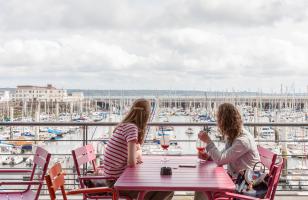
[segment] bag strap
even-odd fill
[[[265,173],[266,166],[265,168],[265,166],[262,162],[258,161],[259,162],[256,162],[253,168],[253,171],[255,171],[256,166],[259,164],[261,164],[262,168],[261,167],[261,171],[263,167],[263,173]]]

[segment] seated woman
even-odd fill
[[[117,125],[112,135],[107,144],[104,154],[104,176],[112,177],[118,179],[127,167],[133,167],[137,164],[142,163],[141,154],[140,144],[144,143],[147,124],[149,118],[151,113],[150,104],[148,100],[142,99],[137,99],[133,104],[130,110],[121,123]],[[150,200],[156,200],[172,199],[173,192],[163,191],[157,192],[150,192],[146,194],[145,199]],[[134,191],[120,191],[120,195],[124,195],[129,196],[133,199],[137,197],[138,192]],[[116,181],[112,180],[108,180],[105,184],[109,187],[113,187]]]
[[[250,168],[251,170],[255,164],[260,161],[260,157],[258,151],[257,146],[252,135],[246,130],[243,127],[241,116],[239,112],[236,107],[232,104],[228,103],[224,103],[219,106],[217,114],[217,123],[218,129],[226,141],[225,149],[223,151],[219,151],[215,144],[211,140],[207,132],[202,131],[197,135],[201,140],[207,144],[206,147],[207,153],[199,153],[199,158],[204,159],[208,159],[209,155],[213,161],[217,163],[217,165],[223,165],[227,164],[227,170],[229,174],[232,178],[236,178],[240,171]],[[207,199],[202,193],[196,192],[195,196],[195,200]]]

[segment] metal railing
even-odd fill
[[[29,141],[36,142],[45,142],[49,144],[46,146],[53,146],[55,147],[61,143],[69,142],[70,143],[78,143],[77,147],[80,146],[85,145],[91,142],[97,142],[102,141],[102,139],[96,138],[89,138],[90,130],[88,130],[92,127],[107,127],[114,126],[118,124],[117,122],[0,122],[0,127],[62,127],[77,127],[80,132],[79,136],[77,136],[81,138],[67,139],[56,140],[57,144],[53,144],[51,140],[33,138],[21,139],[23,140],[11,138],[6,140],[6,142]],[[300,178],[298,174],[291,173],[299,170],[288,166],[288,170],[291,174],[285,174],[286,176],[282,178],[283,182],[280,183],[279,191],[308,191],[308,167],[300,170],[307,172],[307,174],[300,174]],[[216,123],[209,122],[187,123],[183,123],[179,122],[171,123],[152,122],[147,125],[153,127],[167,126],[180,127],[202,127],[207,126],[212,127],[216,126]],[[282,123],[277,122],[273,123],[244,123],[244,127],[288,127],[303,128],[308,127],[308,123]],[[75,171],[70,167],[66,167],[65,170],[67,171],[68,179],[67,177],[68,182],[66,186],[73,187],[77,184]],[[53,157],[61,157],[69,160],[71,153],[68,149],[66,153],[55,153],[51,151]],[[307,153],[294,155],[280,154],[280,155],[288,158],[297,157],[306,161]],[[255,138],[256,142],[262,145],[262,143],[270,143],[277,142],[277,140],[263,139]],[[292,140],[293,143],[304,144],[308,141],[307,137],[303,139]],[[186,139],[175,140],[184,143],[189,142],[194,142],[194,140]],[[12,156],[12,154],[8,153],[4,153],[0,152],[0,156]],[[278,140],[279,143],[290,143],[290,140]],[[6,176],[6,180],[18,180],[18,178],[7,178]],[[25,154],[21,153],[17,153],[13,156],[25,155]],[[151,143],[152,141],[147,138],[146,143]],[[47,188],[43,188],[42,195],[47,194],[43,191]],[[27,153],[26,155],[30,156],[34,153]],[[291,184],[291,181],[299,183],[297,184]],[[214,142],[220,142],[220,140],[214,140]],[[195,153],[190,153],[191,156]],[[25,168],[24,166],[19,168]],[[293,180],[288,180],[291,178]]]

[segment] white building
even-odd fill
[[[67,91],[63,89],[58,89],[54,87],[50,84],[49,84],[45,87],[27,85],[17,86],[15,93],[15,94],[12,95],[12,100],[15,101],[27,101],[31,100],[36,101],[56,101],[60,102],[69,101],[73,101],[82,100],[83,98],[83,94],[81,95],[75,95],[73,99],[71,96],[73,95],[68,95]]]
[[[73,101],[80,101],[84,99],[84,97],[83,92],[71,92],[73,93],[68,93],[67,98],[66,96],[66,101],[70,102]]]

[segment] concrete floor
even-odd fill
[[[308,196],[277,196],[276,195],[275,200],[308,200]],[[175,196],[171,199],[174,200],[192,200],[194,199],[193,196]],[[77,196],[73,195],[75,196],[70,196],[69,199],[72,200],[80,200],[82,199],[81,196]],[[49,197],[44,195],[43,197],[40,197],[40,200],[50,200],[50,198]],[[59,200],[62,199],[59,195]]]
[[[308,200],[308,196],[277,196],[276,195],[275,200]],[[172,200],[191,200],[195,199],[193,197],[181,196],[174,196],[176,197],[172,198]]]

